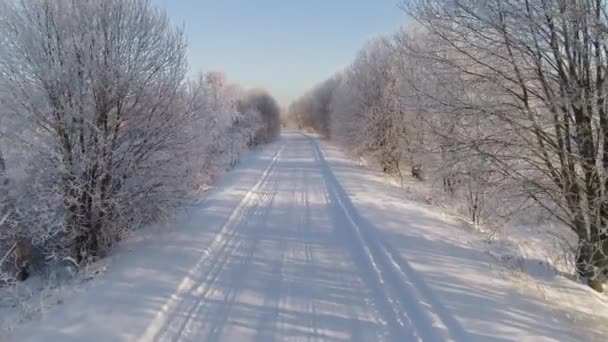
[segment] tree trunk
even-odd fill
[[[598,239],[594,241],[590,241],[579,238],[576,262],[576,274],[582,279],[587,282],[588,285],[598,292],[603,292],[603,285],[606,279],[606,273],[608,269],[608,258],[605,256],[608,248],[608,239],[600,239],[598,236]]]

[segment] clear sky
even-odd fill
[[[358,50],[368,39],[378,35],[396,31],[405,22],[405,14],[398,8],[399,0],[151,0],[156,4],[166,9],[173,21],[177,24],[185,26],[189,42],[189,60],[191,72],[214,70],[225,71],[229,79],[248,87],[262,87],[268,89],[281,104],[285,105],[315,84],[323,80],[350,63]]]

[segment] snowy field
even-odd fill
[[[0,302],[4,325],[14,331],[2,341],[301,341],[603,341],[607,335],[608,307],[606,297],[561,275],[553,268],[550,235],[521,226],[490,244],[486,235],[471,228],[465,221],[442,210],[414,200],[382,174],[359,166],[331,144],[297,132],[284,132],[279,140],[248,156],[235,169],[221,178],[205,197],[180,213],[168,231],[151,227],[121,245],[112,256],[91,268],[86,276],[54,290],[33,279],[23,285],[32,287],[33,294],[23,303]],[[26,322],[15,322],[25,316]]]

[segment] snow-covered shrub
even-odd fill
[[[31,258],[42,262],[65,261],[77,265],[83,265],[101,256],[128,232],[168,214],[194,191],[200,191],[211,181],[210,177],[235,164],[242,152],[252,147],[257,133],[263,130],[265,142],[278,132],[278,109],[269,94],[250,96],[238,86],[227,83],[224,74],[210,72],[193,81],[186,80],[186,42],[182,30],[171,24],[165,12],[155,7],[147,0],[72,1],[66,0],[0,0],[0,249],[2,256],[16,244],[32,246]],[[0,268],[9,270],[9,263],[22,264],[13,250]],[[252,108],[240,111],[237,105],[243,98],[252,102]]]
[[[171,171],[173,150],[188,141],[180,132],[187,119],[188,109],[181,103],[185,70],[185,43],[182,33],[170,24],[165,14],[157,10],[144,0],[113,0],[101,2],[88,2],[23,0],[3,2],[0,31],[9,42],[0,48],[0,68],[7,84],[6,110],[12,115],[20,116],[29,123],[31,134],[36,134],[49,148],[41,153],[46,186],[61,196],[57,202],[62,204],[62,230],[51,239],[53,244],[61,245],[59,257],[69,257],[78,263],[98,257],[119,237],[123,230],[154,218],[153,214],[169,200],[174,189],[163,184],[162,180],[175,176]],[[153,170],[154,174],[142,175]]]
[[[255,133],[253,144],[255,145],[268,142],[277,137],[280,131],[280,109],[273,97],[263,90],[261,89],[256,89],[248,92],[243,99],[239,100],[238,108],[241,113],[250,113],[247,115],[255,115],[256,112],[259,117],[261,122],[260,128]]]

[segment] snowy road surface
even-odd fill
[[[25,325],[15,333],[19,341],[430,341],[577,341],[562,312],[549,308],[540,300],[517,292],[509,281],[493,276],[485,255],[470,248],[458,237],[466,231],[459,222],[434,212],[431,208],[402,199],[399,190],[385,183],[378,174],[358,167],[333,147],[301,133],[287,132],[276,142],[249,156],[234,170],[226,175],[208,195],[178,218],[176,226],[170,233],[127,243],[112,257],[109,269],[86,289],[52,309],[44,321]]]

